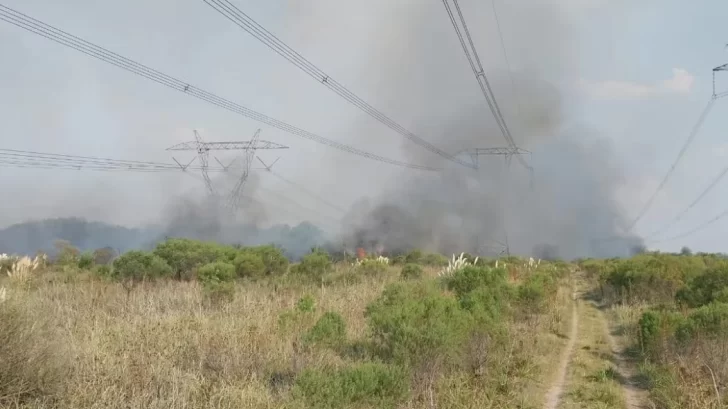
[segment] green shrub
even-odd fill
[[[701,307],[691,312],[685,321],[680,323],[676,330],[676,337],[678,341],[685,342],[697,337],[705,337],[725,339],[728,335],[728,304],[720,303],[712,303]]]
[[[306,345],[314,345],[332,348],[337,348],[345,344],[346,340],[346,324],[344,319],[340,314],[333,312],[326,312],[304,336],[303,340]]]
[[[505,269],[496,268],[468,266],[459,270],[445,280],[448,289],[454,292],[458,298],[462,298],[471,292],[479,288],[485,287],[494,288],[499,288],[506,284],[507,274]]]
[[[265,273],[268,275],[280,275],[286,273],[289,263],[282,250],[272,245],[254,247],[252,250],[261,257],[265,267]]]
[[[402,269],[400,275],[401,278],[406,280],[415,279],[419,279],[423,276],[423,271],[422,267],[416,264],[411,263],[405,265]]]
[[[332,265],[328,254],[319,251],[315,251],[303,257],[301,262],[291,267],[291,273],[318,282],[322,279],[325,274],[330,271]]]
[[[378,261],[373,259],[365,259],[356,267],[357,272],[363,275],[373,277],[383,275],[387,270],[387,264]]]
[[[313,296],[307,294],[303,298],[299,299],[296,305],[296,309],[300,312],[308,313],[315,311],[315,300]]]
[[[677,301],[693,308],[706,305],[723,297],[728,286],[728,267],[721,267],[719,268],[711,269],[696,277],[691,281],[687,287],[680,290],[676,296]]]
[[[56,261],[57,264],[63,266],[74,266],[78,264],[78,259],[81,252],[69,242],[65,240],[55,240],[54,246],[57,252]]]
[[[307,407],[314,408],[329,409],[351,407],[395,408],[407,398],[409,386],[407,381],[408,375],[401,368],[375,363],[362,363],[354,366],[344,368],[337,371],[324,371],[312,369],[304,370],[296,379],[293,391],[294,397],[304,401]]]
[[[133,283],[141,281],[154,280],[160,278],[168,277],[172,275],[172,270],[168,264],[162,259],[151,253],[142,251],[129,251],[116,258],[113,263],[112,278],[126,282]]]
[[[243,252],[234,259],[234,267],[238,277],[245,278],[262,278],[266,273],[266,267],[261,256],[254,252]]]
[[[196,270],[203,265],[218,261],[233,261],[238,252],[237,250],[230,246],[225,246],[214,243],[205,242],[182,238],[172,238],[158,244],[154,250],[154,254],[165,260],[172,268],[175,274],[178,279],[190,279],[194,278]]]
[[[520,306],[529,313],[539,313],[544,311],[548,302],[555,293],[557,289],[557,284],[554,277],[544,272],[537,272],[527,277],[525,281],[518,287],[518,297],[520,302]]]
[[[235,289],[234,284],[235,272],[235,268],[232,264],[224,262],[214,262],[205,265],[199,268],[197,273],[197,277],[201,284],[206,297],[214,301],[230,301],[234,296]]]
[[[471,317],[467,312],[460,309],[456,300],[441,294],[437,288],[429,283],[415,282],[413,283],[397,283],[387,286],[380,297],[366,308],[366,315],[374,344],[383,358],[397,363],[418,366],[429,360],[434,362],[458,360],[471,329]]]
[[[408,263],[412,263],[417,264],[421,263],[424,255],[423,254],[421,250],[416,249],[411,251],[404,256],[404,262],[408,264]]]
[[[448,258],[440,254],[434,253],[428,253],[421,258],[420,263],[428,266],[439,267],[447,266],[449,262]]]
[[[110,278],[112,275],[112,271],[110,266],[108,265],[96,265],[94,269],[94,273],[100,277],[105,278]]]
[[[94,258],[92,254],[90,253],[83,253],[78,259],[78,268],[80,269],[87,270],[92,268],[94,264]]]

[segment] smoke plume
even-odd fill
[[[571,116],[570,109],[577,101],[568,99],[568,89],[558,84],[565,78],[573,78],[580,57],[578,44],[574,40],[582,36],[570,22],[575,16],[560,10],[558,3],[527,1],[505,9],[504,39],[508,41],[512,66],[528,68],[510,73],[501,65],[485,68],[517,143],[532,152],[532,157],[526,157],[536,171],[532,187],[528,172],[514,159],[508,167],[502,157],[479,157],[480,167],[476,172],[446,161],[409,143],[401,147],[411,162],[446,168],[437,174],[400,173],[369,202],[362,202],[350,212],[343,240],[350,246],[383,246],[388,252],[416,248],[449,253],[465,251],[479,254],[496,253],[507,247],[513,253],[549,258],[571,258],[589,256],[626,256],[642,243],[638,237],[619,237],[628,221],[616,200],[616,190],[624,182],[618,161],[611,149],[610,141]],[[408,101],[419,118],[411,130],[441,148],[453,153],[470,148],[507,146],[486,105],[443,10],[418,3],[409,5],[408,19],[401,18],[398,35],[375,39],[374,45],[380,47],[372,53],[382,57],[368,60],[367,68],[387,67],[387,78],[377,92],[383,99],[412,96]],[[476,46],[486,60],[503,59],[500,44],[492,31],[473,29]],[[476,2],[462,2],[469,22],[480,27],[490,19]]]

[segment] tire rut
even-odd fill
[[[549,390],[546,396],[546,401],[544,409],[557,409],[561,399],[566,383],[569,365],[574,351],[578,335],[578,325],[579,317],[577,303],[576,290],[572,294],[573,305],[572,303],[572,316],[569,340],[561,358],[559,362],[558,370],[555,381]]]

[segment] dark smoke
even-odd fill
[[[562,69],[568,74],[574,74],[570,61],[579,59],[574,41],[579,35],[560,22],[563,18],[555,3],[552,9],[542,4],[537,7],[547,9],[537,26],[507,26],[516,33],[510,47],[523,54],[521,62],[530,63],[529,52],[545,57],[524,74],[514,73],[515,90],[506,71],[495,69],[488,70],[489,77],[517,143],[532,152],[531,164],[535,169],[535,180],[531,190],[527,171],[515,160],[507,167],[502,157],[480,157],[480,170],[472,171],[441,159],[411,144],[403,145],[410,161],[446,167],[440,174],[427,175],[402,172],[391,185],[382,190],[372,205],[354,210],[343,240],[351,246],[383,246],[387,251],[416,248],[447,253],[470,252],[480,254],[507,241],[511,253],[551,259],[560,258],[628,256],[643,243],[639,237],[618,238],[629,220],[616,201],[617,190],[625,181],[609,140],[572,117],[569,108],[579,101],[565,100],[564,93],[550,78],[553,70]],[[453,153],[467,148],[507,146],[480,94],[480,102],[470,97],[453,96],[451,88],[456,86],[471,95],[477,84],[456,41],[444,40],[437,30],[442,28],[440,10],[429,12],[425,6],[404,29],[403,40],[412,39],[408,52],[397,54],[377,63],[385,64],[396,73],[398,69],[417,70],[416,78],[407,83],[403,75],[379,91],[384,95],[401,96],[418,92],[417,110],[422,114],[413,131],[435,145]],[[475,38],[480,50],[492,58],[499,45],[477,32]],[[510,11],[514,13],[533,13],[536,2],[532,6]],[[485,17],[473,13],[468,19],[477,20]],[[454,75],[461,75],[462,81],[448,80]],[[447,98],[451,105],[445,107],[441,101]],[[459,58],[446,58],[459,54]]]

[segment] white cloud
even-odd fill
[[[695,77],[684,69],[677,68],[673,68],[673,77],[659,82],[655,84],[647,84],[635,82],[612,80],[597,82],[592,82],[582,79],[579,84],[581,90],[593,98],[602,99],[641,99],[670,94],[688,94],[692,89],[695,81]]]

